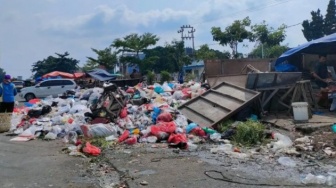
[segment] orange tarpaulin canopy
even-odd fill
[[[76,78],[80,78],[85,76],[85,73],[79,72],[78,73],[74,73],[74,77]]]
[[[42,76],[43,78],[54,77],[61,76],[59,77],[65,78],[69,78],[71,79],[83,77],[86,74],[84,73],[74,73],[74,74],[58,71],[55,71],[51,72]]]

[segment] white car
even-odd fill
[[[59,95],[64,93],[68,90],[72,90],[76,88],[77,86],[76,82],[74,80],[70,79],[49,79],[51,80],[46,80],[39,83],[34,86],[22,88],[20,93],[20,97],[24,98],[27,102],[32,99],[37,98],[44,98],[48,96],[58,97]]]

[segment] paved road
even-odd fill
[[[27,142],[14,142],[8,141],[12,138],[0,133],[0,187],[7,188],[21,188],[58,187],[95,187],[90,184],[91,183],[86,181],[81,171],[83,168],[83,159],[70,156],[60,152],[64,144],[60,141],[49,141],[35,140]]]

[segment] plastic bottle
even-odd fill
[[[210,128],[206,127],[202,128],[205,132],[206,133],[211,135],[212,134],[216,133],[216,131]]]

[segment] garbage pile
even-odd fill
[[[26,141],[37,138],[41,138],[50,140],[61,139],[65,142],[79,147],[71,147],[73,154],[82,152],[96,155],[99,153],[95,146],[85,143],[81,143],[80,137],[89,138],[106,137],[106,140],[131,145],[139,142],[144,143],[167,142],[169,146],[184,149],[188,149],[188,141],[186,128],[189,124],[186,117],[177,110],[177,107],[186,101],[199,95],[206,91],[206,87],[201,87],[200,83],[191,82],[184,84],[169,83],[165,82],[163,85],[155,84],[144,88],[141,83],[133,87],[119,88],[112,84],[106,83],[103,88],[94,88],[86,90],[69,91],[61,95],[57,98],[48,97],[44,99],[34,99],[25,103],[23,107],[19,107],[15,108],[11,123],[10,135],[18,135],[10,141]],[[206,137],[208,128],[204,129],[196,125],[193,130],[188,133],[202,137]],[[95,149],[95,153],[90,151]]]

